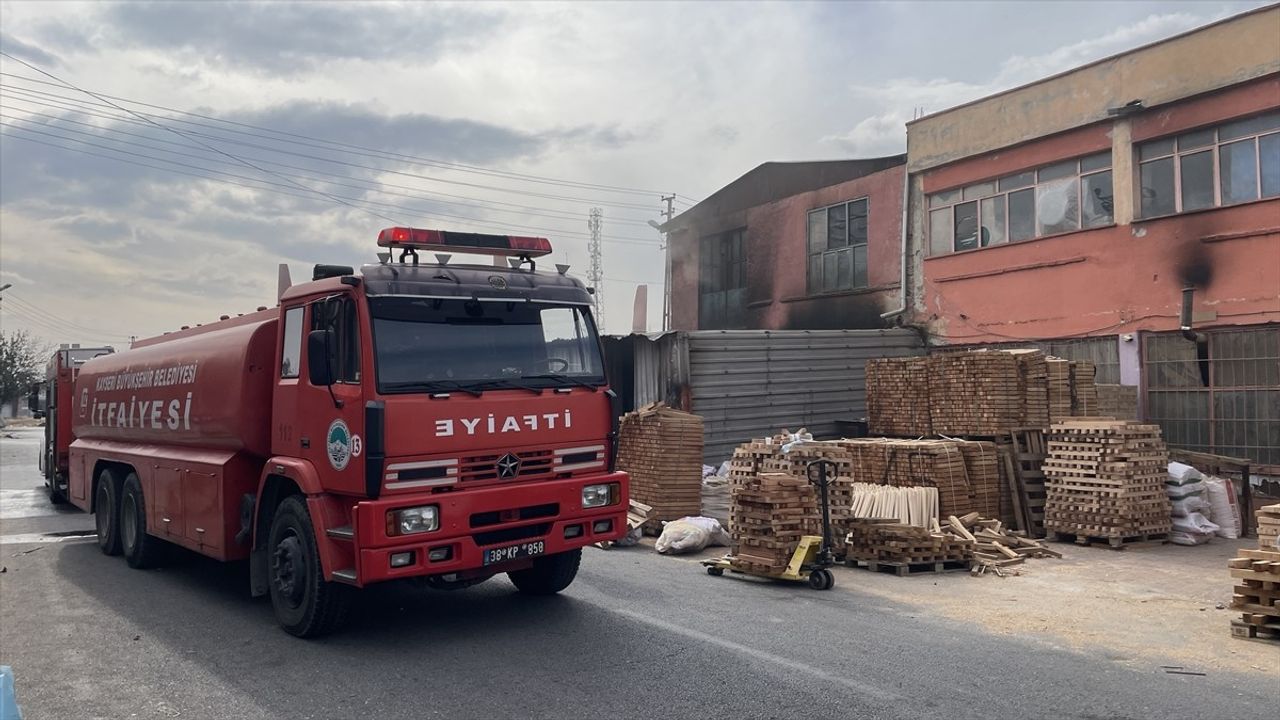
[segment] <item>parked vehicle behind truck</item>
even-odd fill
[[[69,447],[75,410],[74,380],[81,366],[90,359],[115,352],[112,347],[83,348],[76,345],[59,347],[46,364],[45,379],[32,385],[27,405],[35,417],[45,417],[44,444],[39,459],[39,467],[52,503],[61,504],[68,500],[69,464]]]
[[[96,515],[97,539],[104,554],[123,554],[131,567],[142,568],[161,562],[170,543],[224,561],[249,559],[251,594],[269,594],[279,622],[289,633],[309,638],[340,626],[355,588],[398,578],[423,578],[437,587],[462,587],[505,572],[520,592],[538,595],[560,592],[575,579],[583,546],[625,534],[628,477],[614,469],[617,407],[606,381],[587,288],[565,272],[537,270],[534,260],[552,250],[546,239],[389,228],[379,236],[382,263],[362,268],[317,265],[313,280],[286,289],[275,308],[138,341],[129,350],[86,361],[76,380],[77,403],[69,455],[69,500]],[[442,253],[433,264],[420,261],[424,250],[519,257],[519,266],[455,265]]]

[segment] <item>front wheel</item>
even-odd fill
[[[295,495],[287,498],[280,504],[273,518],[268,540],[270,563],[270,596],[277,619],[286,632],[299,637],[317,637],[333,632],[345,622],[352,595],[352,587],[343,584],[325,581],[314,535],[312,522],[304,498]]]
[[[581,562],[581,548],[535,559],[531,568],[509,572],[508,577],[520,593],[531,595],[550,595],[558,593],[567,588],[575,578]]]

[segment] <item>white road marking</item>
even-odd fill
[[[91,533],[87,535],[54,535],[34,533],[19,533],[21,534],[0,535],[0,545],[35,544],[60,543],[83,542],[96,541],[96,535]]]
[[[655,627],[695,640],[707,643],[766,662],[776,664],[791,670],[810,675],[828,682],[846,687],[860,694],[890,703],[902,700],[902,696],[890,691],[846,677],[835,675],[804,663],[747,646],[713,635],[679,625],[627,609],[611,608],[611,611]]]
[[[0,519],[12,519],[36,517],[55,516],[61,514],[53,506],[46,491],[41,488],[29,488],[25,489],[0,489]]]

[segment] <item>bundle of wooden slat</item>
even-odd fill
[[[1050,423],[1056,423],[1072,416],[1071,371],[1071,361],[1053,357],[1046,359],[1048,412]]]
[[[1268,639],[1280,643],[1280,551],[1263,549],[1254,550],[1244,549],[1239,551],[1239,556],[1229,561],[1230,575],[1236,580],[1231,608],[1242,612],[1241,620],[1232,622],[1232,633],[1235,637]]]
[[[1000,457],[996,444],[988,441],[957,441],[957,445],[962,454],[970,488],[973,495],[972,508],[984,517],[995,518],[999,516],[1002,494],[1008,493],[1001,481],[1001,474],[999,469]]]
[[[946,435],[997,435],[1024,424],[1025,395],[1020,383],[1018,359],[1012,353],[995,351],[943,352],[929,358],[929,384],[930,410],[933,432]]]
[[[701,514],[701,500],[703,440],[703,421],[697,416],[656,403],[624,415],[619,429],[618,468],[629,473],[631,498],[652,507],[645,529],[659,530],[662,522]]]
[[[820,534],[820,525],[814,488],[806,479],[787,474],[763,472],[733,488],[732,502],[733,538],[735,549],[730,562],[736,569],[769,574],[778,573],[785,569],[802,536]]]
[[[881,519],[850,519],[846,542],[847,553],[846,560],[850,565],[865,565],[874,569],[879,565],[894,566],[904,571],[911,565],[966,562],[972,558],[974,542],[924,528]]]
[[[1047,492],[1045,518],[1046,529],[1058,537],[1071,536],[1080,544],[1103,540],[1115,548],[1123,547],[1125,541],[1165,539],[1170,529],[1170,504],[1164,489],[1168,459],[1168,454],[1158,426],[1106,419],[1080,419],[1052,425],[1048,446],[1048,457],[1043,463]]]
[[[929,375],[929,359],[925,357],[889,358],[869,360],[866,365],[866,392],[868,408],[868,430],[876,435],[927,435],[933,432],[930,418]]]
[[[925,528],[933,528],[939,516],[937,487],[897,487],[854,482],[850,487],[852,503],[848,516],[852,518],[871,519],[892,519],[904,524]]]
[[[975,497],[960,442],[952,440],[913,440],[886,438],[859,438],[838,441],[852,454],[854,468],[852,474],[853,481],[902,487],[938,487],[940,508],[941,513],[968,513],[974,509]],[[997,482],[994,477],[983,482]]]
[[[1049,426],[1048,375],[1046,355],[1037,350],[1014,350],[1010,351],[1018,361],[1018,370],[1019,384],[1024,398],[1022,426],[1042,428]]]
[[[1259,541],[1258,545],[1259,549],[1272,550],[1280,550],[1280,510],[1280,503],[1261,507],[1255,511],[1257,536]]]
[[[1138,420],[1138,387],[1129,385],[1107,384],[1096,384],[1097,404],[1097,412],[1099,416],[1113,417],[1117,419],[1132,420]]]
[[[1094,363],[1087,361],[1071,361],[1072,415],[1078,417],[1088,417],[1099,415],[1098,408],[1098,395],[1095,381],[1096,369]]]

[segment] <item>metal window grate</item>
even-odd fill
[[[1263,466],[1280,467],[1280,325],[1248,329],[1206,331],[1207,343],[1200,346],[1177,333],[1145,334],[1143,355],[1148,419],[1161,425],[1169,445],[1231,456],[1246,457]]]

